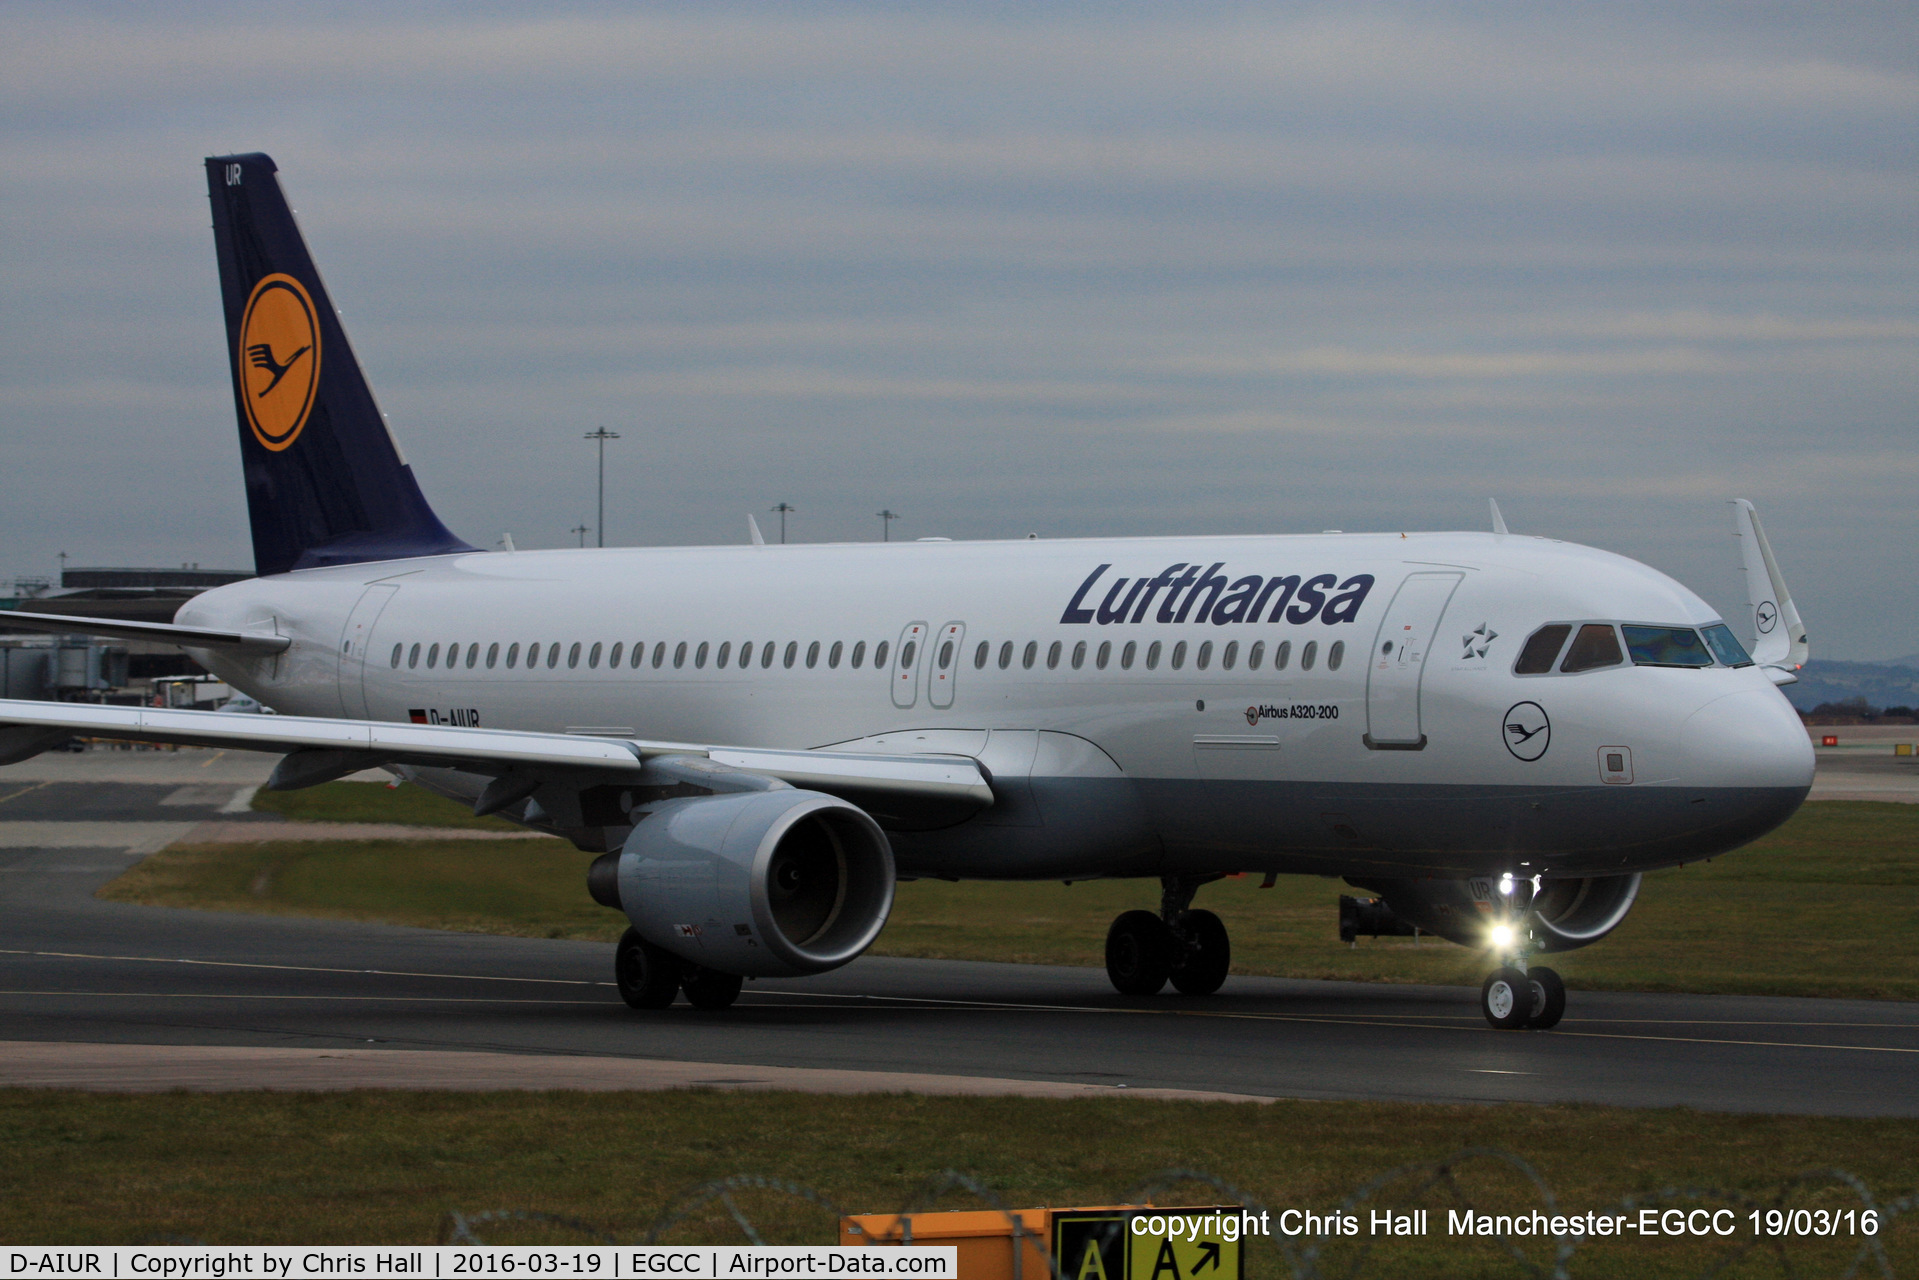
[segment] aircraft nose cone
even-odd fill
[[[1773,689],[1753,689],[1727,695],[1702,706],[1686,720],[1680,732],[1685,785],[1693,786],[1799,792],[1791,801],[1794,808],[1812,783],[1815,764],[1810,738],[1787,700]]]

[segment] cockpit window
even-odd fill
[[[1610,624],[1590,623],[1581,626],[1559,668],[1562,673],[1573,673],[1622,664],[1625,660],[1616,633]]]
[[[1554,624],[1541,628],[1528,639],[1514,668],[1516,674],[1544,674],[1551,671],[1553,663],[1572,628],[1565,624]]]
[[[1753,666],[1753,660],[1740,643],[1727,625],[1721,623],[1702,628],[1702,633],[1709,647],[1722,664],[1731,667]]]
[[[1695,630],[1684,628],[1624,625],[1622,630],[1634,665],[1677,667],[1707,667],[1713,665],[1713,658]]]

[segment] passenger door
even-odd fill
[[[365,590],[349,615],[343,631],[338,656],[337,688],[343,716],[354,719],[368,718],[370,714],[365,689],[366,669],[377,621],[398,590],[397,585],[373,584]]]
[[[1410,574],[1395,593],[1373,643],[1368,669],[1366,746],[1373,749],[1417,750],[1426,745],[1421,723],[1420,694],[1424,665],[1436,640],[1443,613],[1463,574],[1440,572]]]

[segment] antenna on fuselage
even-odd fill
[[[1500,536],[1508,535],[1509,531],[1496,499],[1488,497],[1489,506],[1494,534]]]

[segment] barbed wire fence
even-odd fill
[[[520,1210],[444,1214],[437,1241],[444,1245],[484,1245],[481,1229],[517,1224],[576,1236],[600,1245],[657,1245],[678,1226],[709,1219],[717,1207],[752,1246],[768,1243],[736,1193],[766,1192],[827,1213],[835,1223],[847,1214],[827,1195],[796,1181],[739,1173],[695,1186],[675,1196],[645,1231],[627,1242],[596,1225],[559,1215]],[[1752,1212],[1788,1211],[1795,1195],[1833,1191],[1849,1197],[1855,1218],[1875,1214],[1877,1231],[1860,1237],[1840,1277],[1897,1277],[1885,1240],[1898,1221],[1919,1206],[1919,1195],[1880,1203],[1864,1180],[1837,1168],[1809,1170],[1777,1183],[1766,1196],[1738,1189],[1680,1186],[1630,1195],[1580,1213],[1636,1215],[1643,1210],[1705,1204],[1735,1210],[1742,1224]],[[1353,1191],[1336,1206],[1339,1213],[1426,1207],[1478,1215],[1493,1212],[1476,1203],[1460,1176],[1483,1166],[1515,1175],[1538,1195],[1538,1210],[1549,1218],[1562,1213],[1551,1185],[1528,1161],[1505,1150],[1468,1146],[1439,1161],[1408,1163],[1379,1174]],[[912,1220],[961,1193],[1003,1216],[1010,1228],[1014,1280],[1062,1280],[1048,1245],[990,1186],[951,1168],[929,1178],[890,1219],[909,1241]],[[1283,1273],[1295,1280],[1360,1280],[1377,1259],[1379,1243],[1407,1241],[1408,1236],[1350,1236],[1328,1231],[1291,1238],[1279,1232],[1243,1236],[1242,1247],[1253,1252],[1268,1244]],[[1593,1237],[1570,1234],[1527,1236],[1504,1233],[1470,1238],[1501,1247],[1524,1276],[1575,1280],[1574,1264]],[[1118,1203],[1152,1205],[1173,1191],[1204,1186],[1222,1203],[1274,1220],[1270,1206],[1230,1182],[1202,1170],[1170,1167],[1128,1188]],[[1787,1280],[1805,1274],[1795,1265],[1794,1246],[1836,1243],[1838,1236],[1772,1234],[1743,1225],[1699,1275],[1713,1278],[1758,1252],[1765,1254]],[[1330,1247],[1353,1245],[1351,1258],[1329,1256]],[[1045,1258],[1044,1269],[1027,1267],[1028,1255]]]

